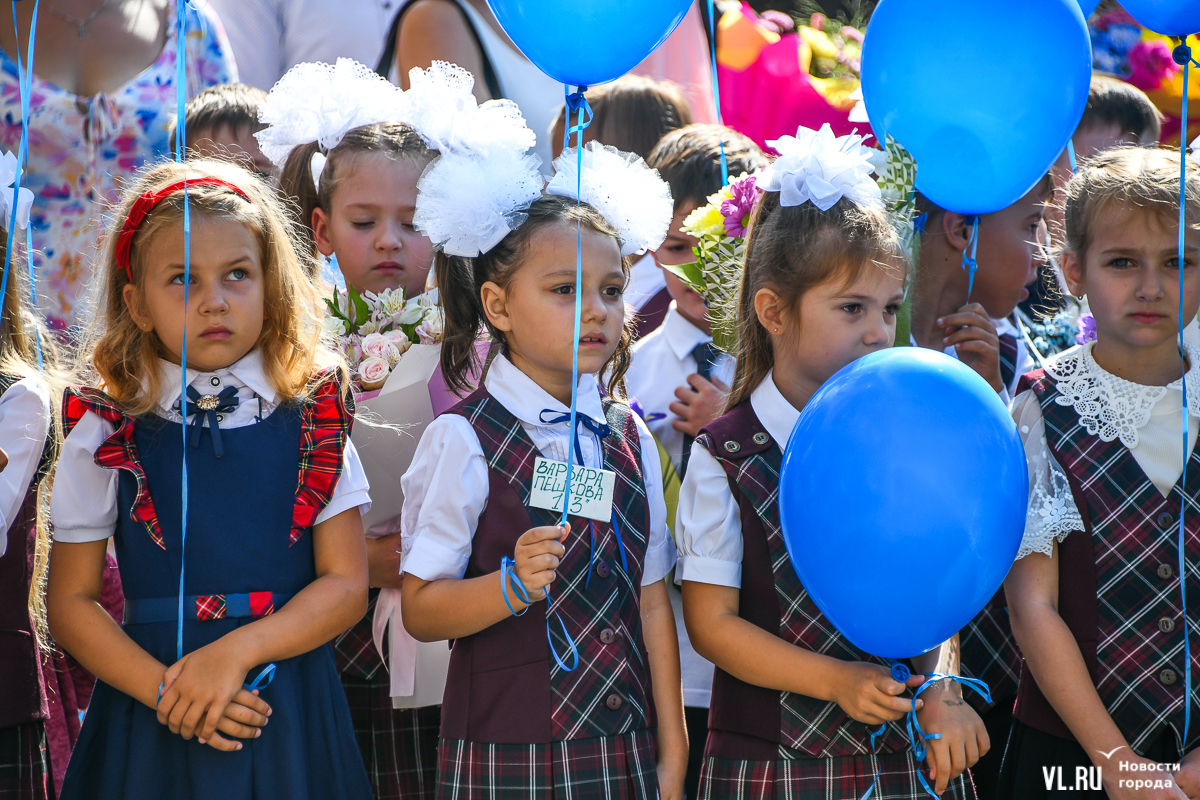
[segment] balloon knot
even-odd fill
[[[1172,56],[1175,63],[1181,66],[1186,65],[1190,62],[1192,56],[1191,49],[1184,41],[1172,51]]]

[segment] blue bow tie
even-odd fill
[[[212,437],[215,457],[220,459],[223,455],[223,447],[221,441],[218,414],[229,413],[235,410],[241,402],[237,396],[237,388],[228,385],[219,395],[201,395],[193,386],[187,386],[188,401],[186,407],[185,418],[191,418],[190,444],[193,449],[198,449],[203,425],[203,419],[207,417]]]
[[[602,439],[610,435],[610,427],[604,423],[597,423],[584,414],[576,412],[577,426],[581,425]],[[550,409],[543,409],[539,416],[539,421],[544,424],[550,425],[567,422],[569,425],[571,414],[560,412]],[[578,436],[572,435],[572,439],[579,464],[583,466],[583,458]],[[555,415],[550,418],[546,415]]]

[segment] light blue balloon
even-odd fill
[[[1200,32],[1200,0],[1122,0],[1122,6],[1139,24],[1152,31],[1169,36],[1185,36]]]
[[[1098,5],[1100,0],[1078,0],[1082,12],[1085,18],[1089,18],[1094,12]]]
[[[1087,101],[1092,69],[1091,44],[1084,16],[1076,0],[880,0],[865,34],[861,68],[863,96],[876,135],[890,134],[913,155],[918,164],[916,188],[939,207],[965,214],[985,214],[1000,210],[1019,200],[1043,177],[1062,152],[1081,119]],[[1012,25],[1013,20],[1037,20],[1037,25]]]
[[[637,65],[666,39],[687,13],[692,0],[486,0],[501,26],[524,55],[542,71],[559,82],[573,86],[590,86],[617,79]]]
[[[1028,499],[1028,474],[1023,448],[1011,416],[993,389],[971,369],[941,352],[904,346],[873,353],[843,368],[814,395],[799,418],[785,452],[779,487],[783,536],[800,581],[825,616],[853,645],[871,655],[898,659],[926,653],[963,628],[997,592],[1015,559],[1022,538]]]

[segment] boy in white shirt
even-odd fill
[[[633,362],[625,378],[631,400],[637,400],[648,426],[675,470],[664,469],[666,492],[673,523],[673,505],[695,434],[722,413],[734,369],[733,358],[714,347],[707,310],[702,298],[668,270],[662,270],[672,301],[661,325],[635,343]],[[727,127],[694,123],[666,134],[646,160],[669,183],[674,199],[674,213],[666,240],[653,255],[659,267],[694,262],[698,240],[680,229],[687,216],[722,188],[721,149],[723,144],[729,176],[734,177],[763,168],[769,163],[756,143]],[[678,632],[686,720],[690,744],[684,795],[691,800],[698,796],[699,774],[705,744],[714,666],[695,652],[684,628],[681,597],[678,587],[668,582]]]

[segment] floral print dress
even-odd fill
[[[29,140],[29,169],[22,183],[35,193],[31,224],[38,303],[51,327],[60,330],[87,323],[87,303],[95,256],[106,224],[106,213],[116,204],[123,184],[142,166],[171,155],[170,130],[175,114],[176,11],[172,1],[168,15],[168,31],[164,49],[153,64],[116,91],[82,98],[38,77],[35,57]],[[186,6],[185,35],[188,98],[213,85],[237,80],[236,65],[222,26],[210,7],[195,8]],[[17,153],[21,136],[21,105],[17,65],[9,55],[0,51],[0,147]]]

